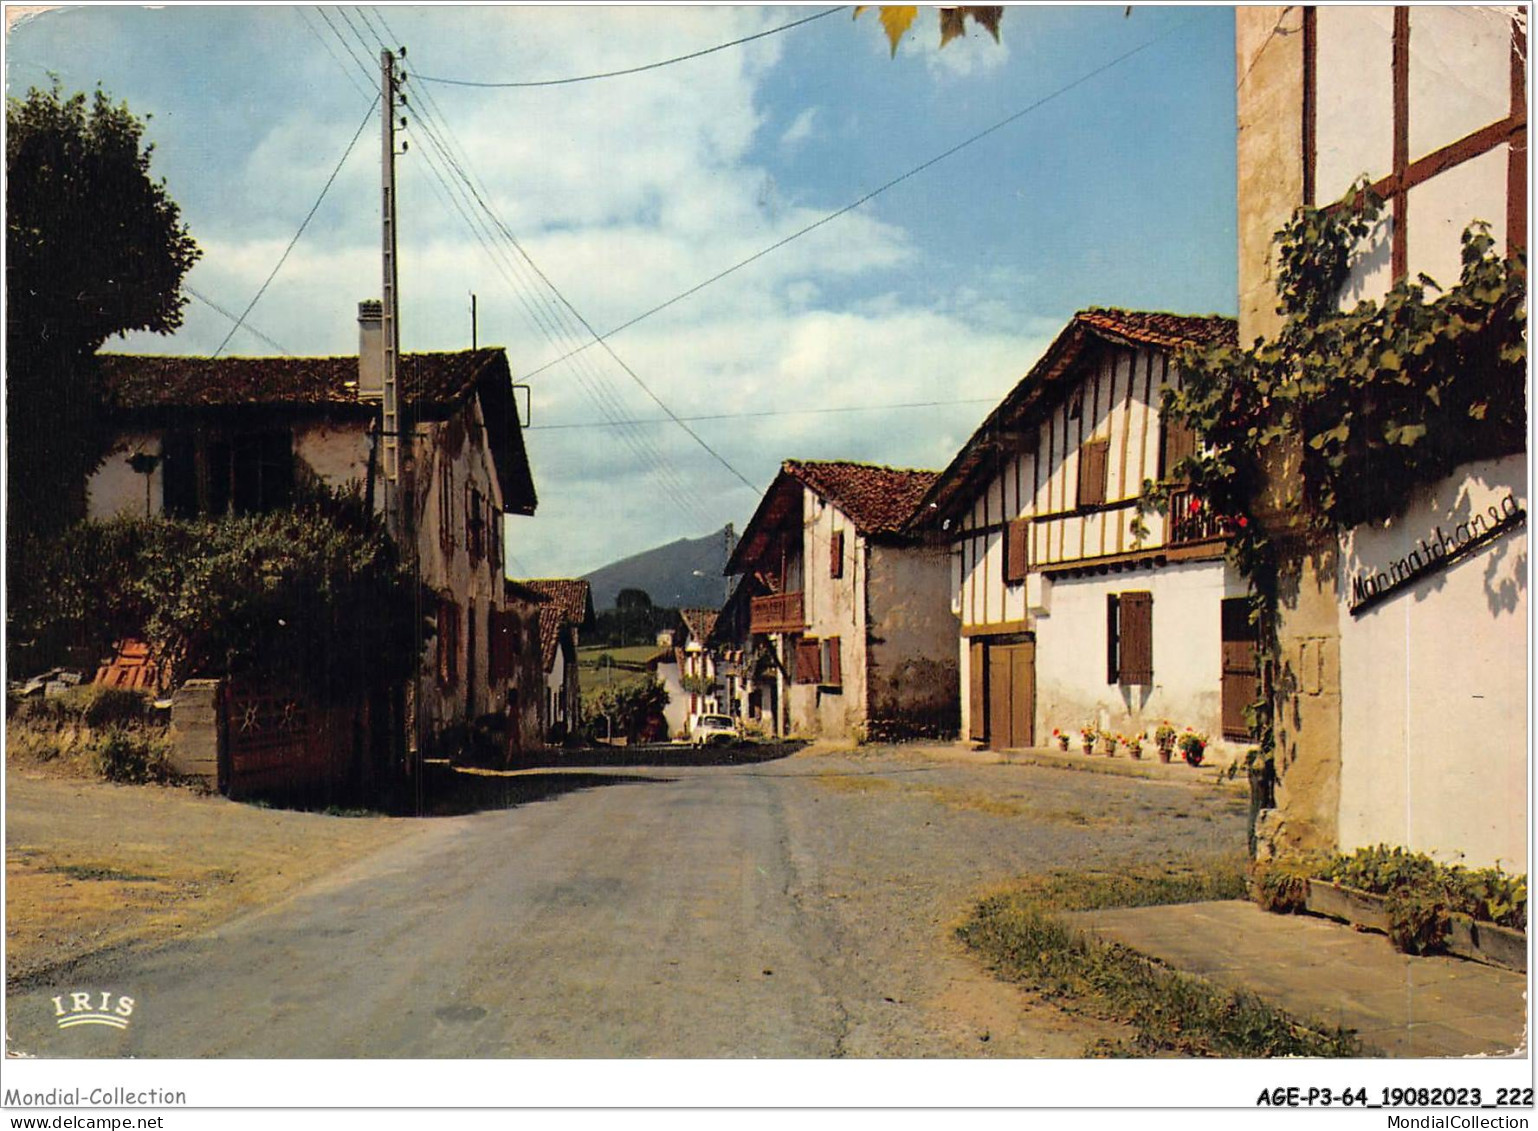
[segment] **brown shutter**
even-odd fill
[[[1120,595],[1120,680],[1122,684],[1148,685],[1153,683],[1152,641],[1152,595],[1146,591],[1124,593]]]
[[[1107,594],[1107,684],[1119,683],[1121,673],[1120,650],[1121,621],[1120,616],[1120,600],[1117,594]]]
[[[458,681],[459,623],[459,606],[451,600],[441,598],[438,613],[438,680],[446,687],[453,687]]]
[[[1008,523],[1006,534],[1004,577],[1006,583],[1015,584],[1023,582],[1026,578],[1029,566],[1028,545],[1030,526],[1030,519],[1017,519]]]
[[[1197,434],[1183,422],[1167,417],[1162,421],[1162,431],[1160,477],[1165,478],[1171,476],[1176,465],[1180,460],[1195,454],[1197,447]]]
[[[824,681],[831,686],[841,686],[841,637],[833,636],[826,639],[828,660]]]
[[[1078,506],[1082,507],[1103,504],[1106,500],[1108,440],[1100,439],[1087,442],[1080,447],[1078,475]]]
[[[830,578],[842,578],[844,570],[844,558],[845,540],[843,531],[838,531],[833,533],[830,539]]]
[[[796,644],[796,683],[807,684],[821,682],[821,654],[820,643],[817,638],[803,638]]]
[[[985,741],[986,734],[986,644],[974,640],[970,643],[969,700],[969,738],[974,741]]]

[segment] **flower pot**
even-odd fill
[[[1069,748],[1069,738],[1065,734],[1064,736],[1059,736],[1057,740],[1060,750],[1064,752],[1067,752]]]
[[[1086,757],[1091,756],[1094,751],[1094,746],[1093,742],[1085,742],[1081,744],[1082,752]]]
[[[1172,753],[1172,748],[1162,745],[1157,748],[1158,757],[1160,762],[1166,764],[1171,763]]]
[[[1128,752],[1131,758],[1138,760],[1142,759],[1142,751],[1140,745],[1128,745]]]
[[[1107,756],[1115,756],[1116,743],[1114,739],[1102,739],[1100,743],[1100,754]]]
[[[1204,751],[1198,750],[1185,750],[1183,754],[1185,761],[1193,767],[1201,765],[1204,759]]]

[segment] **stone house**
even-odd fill
[[[962,623],[959,656],[963,734],[997,748],[1044,745],[1054,728],[1070,734],[1087,721],[1118,733],[1150,731],[1163,720],[1240,742],[1249,736],[1243,708],[1256,696],[1256,665],[1244,582],[1226,561],[1224,530],[1183,493],[1175,493],[1165,513],[1138,516],[1142,485],[1193,451],[1197,440],[1187,429],[1160,418],[1161,391],[1180,378],[1172,358],[1181,346],[1235,341],[1232,319],[1092,308],[1078,313],[942,472],[912,515],[911,528],[945,538],[953,550],[951,602]]]
[[[750,635],[774,672],[757,683],[773,734],[876,739],[953,734],[957,727],[956,620],[948,602],[949,552],[903,529],[915,506],[934,482],[935,473],[843,461],[786,461],[766,493],[727,563],[728,575],[742,575],[739,590],[748,603]]]
[[[359,307],[360,350],[357,357],[181,357],[108,354],[99,357],[117,437],[87,484],[87,514],[198,517],[259,513],[290,505],[318,487],[354,489],[381,516],[386,502],[380,443],[383,343],[378,302]],[[537,708],[539,701],[517,693],[517,657],[535,645],[526,625],[531,607],[517,592],[511,609],[503,569],[507,516],[534,514],[537,501],[506,355],[500,347],[406,355],[399,360],[400,401],[414,423],[413,438],[399,447],[400,525],[409,541],[432,627],[418,671],[395,712],[404,748],[417,756],[456,752],[479,721]]]
[[[578,579],[531,579],[521,583],[544,597],[539,618],[539,639],[544,688],[540,710],[541,730],[547,741],[561,742],[581,725],[581,692],[577,653],[582,629],[594,626],[595,618],[589,582]]]
[[[1478,866],[1497,862],[1525,869],[1528,826],[1527,452],[1476,450],[1471,443],[1462,464],[1440,482],[1405,490],[1405,510],[1394,519],[1343,530],[1336,541],[1297,547],[1279,611],[1276,810],[1264,815],[1259,833],[1266,849],[1346,850],[1385,842]],[[1241,341],[1274,334],[1279,325],[1271,239],[1299,205],[1323,206],[1342,197],[1362,175],[1388,203],[1385,218],[1357,258],[1342,303],[1379,298],[1395,283],[1424,274],[1446,287],[1460,277],[1461,233],[1474,219],[1488,222],[1499,249],[1526,251],[1528,200],[1526,10],[1445,6],[1242,8],[1235,11],[1238,96],[1239,321]],[[1263,516],[1280,539],[1290,532],[1288,514]]]

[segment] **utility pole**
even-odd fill
[[[382,327],[384,346],[382,421],[386,522],[390,533],[400,545],[404,544],[405,527],[399,478],[400,474],[399,443],[401,434],[398,389],[399,332],[395,163],[395,112],[399,93],[394,54],[383,48],[380,55],[381,70],[382,176]]]
[[[472,350],[478,348],[478,322],[477,299],[476,294],[472,292],[470,296],[471,300],[470,312],[471,316],[472,342]]]

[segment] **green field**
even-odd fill
[[[649,678],[644,666],[645,661],[657,653],[658,649],[653,643],[624,647],[595,646],[578,648],[578,665],[584,716],[590,717],[592,705],[599,695],[610,688],[617,689]],[[614,667],[601,667],[598,660],[605,654],[614,660]]]

